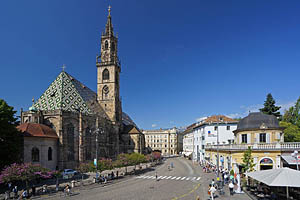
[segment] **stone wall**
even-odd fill
[[[57,147],[57,139],[50,138],[34,137],[24,137],[24,163],[28,163],[39,164],[44,167],[54,170],[56,169],[57,163],[57,152],[58,154]],[[35,146],[39,151],[39,162],[32,162],[32,150]],[[52,150],[52,160],[48,160],[48,152],[50,146]]]

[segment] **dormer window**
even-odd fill
[[[58,90],[54,90],[50,95],[50,97],[55,97],[56,91]]]

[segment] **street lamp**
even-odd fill
[[[221,121],[222,123],[223,119],[219,116],[218,115],[217,122],[217,179],[219,179],[219,122]]]
[[[95,162],[96,170],[96,178],[98,178],[98,170],[97,172],[98,164],[98,136],[99,134],[103,134],[104,132],[104,130],[100,128],[98,128],[93,132],[96,136],[95,138],[96,146],[96,154],[95,158],[96,157],[94,161]]]
[[[298,167],[298,151],[297,150],[293,150],[295,151],[290,155],[296,159],[297,172],[299,170]]]
[[[217,180],[219,177],[219,129],[218,131],[219,127],[219,119],[217,119]]]

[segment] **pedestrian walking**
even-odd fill
[[[16,185],[13,189],[14,197],[14,199],[17,199],[18,197],[18,189]]]
[[[228,184],[227,183],[228,176],[226,172],[224,175],[224,184]]]
[[[111,175],[111,179],[114,179],[114,172],[112,170]]]
[[[156,181],[158,181],[158,176],[156,171],[155,173]]]
[[[209,189],[211,196],[211,200],[214,200],[214,195],[216,191],[215,187],[212,185],[211,184],[210,191]]]
[[[64,189],[64,195],[66,196],[70,196],[71,190],[69,185],[68,183]]]
[[[35,196],[36,194],[36,187],[33,183],[31,190],[32,188],[32,193],[31,191],[32,196]]]
[[[231,182],[230,182],[228,187],[229,187],[231,197],[234,193],[233,194],[234,184]]]

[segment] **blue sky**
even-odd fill
[[[159,0],[144,1],[138,0],[90,1],[68,0],[63,1],[57,0],[28,0],[24,1],[0,1],[0,65],[1,69],[0,86],[0,96],[19,111],[22,106],[26,111],[31,104],[32,97],[38,98],[61,71],[62,63],[67,65],[66,71],[96,92],[96,74],[95,57],[99,52],[100,34],[104,29],[107,17],[107,6],[111,4],[114,29],[119,34],[119,56],[122,63],[121,84],[121,93],[124,111],[128,113],[142,129],[161,128],[189,125],[200,117],[216,114],[223,114],[231,116],[245,116],[249,110],[254,111],[261,107],[268,92],[272,94],[278,104],[286,108],[292,105],[300,95],[299,75],[300,71],[300,1],[226,0],[199,1]]]

